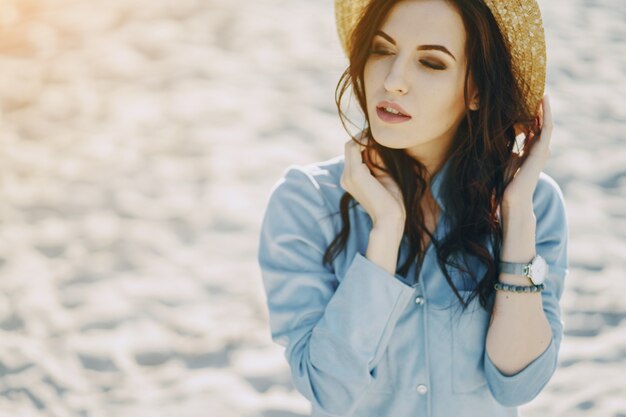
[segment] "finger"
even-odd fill
[[[543,115],[543,127],[552,130],[553,126],[552,113],[550,102],[548,95],[547,94],[544,96]]]
[[[541,132],[538,138],[539,143],[537,144],[543,151],[541,152],[544,156],[549,154],[549,149],[553,126],[552,117],[552,112],[547,94],[544,97],[542,104],[542,119]]]
[[[352,139],[345,143],[345,167],[346,173],[350,176],[354,175],[357,169],[362,169],[363,165],[363,159],[361,153],[359,149],[361,146]]]
[[[366,153],[368,158],[368,166],[373,174],[377,177],[381,177],[390,175],[386,172],[386,167],[382,158],[378,152],[374,149],[370,149],[364,153]]]
[[[375,168],[372,163],[370,154],[371,150],[364,148],[361,152],[361,154],[363,162],[367,167],[371,174],[375,175]]]

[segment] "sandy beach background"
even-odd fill
[[[336,36],[332,0],[1,0],[0,5],[0,417],[145,417],[304,417],[310,409],[306,400],[293,389],[282,350],[270,341],[264,295],[256,259],[258,229],[270,189],[288,165],[320,161],[342,153],[346,137],[336,113],[333,90],[346,63]],[[551,157],[545,169],[564,189],[570,225],[570,270],[562,303],[566,328],[557,371],[543,393],[521,409],[524,416],[626,417],[626,99],[626,3],[622,0],[541,0],[548,45],[548,88],[555,118]]]

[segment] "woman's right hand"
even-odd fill
[[[344,170],[340,180],[340,185],[356,199],[365,209],[370,216],[374,226],[394,227],[399,229],[400,234],[404,231],[406,212],[400,188],[388,173],[375,167],[371,161],[384,168],[384,164],[377,152],[373,149],[368,150],[363,146],[351,139],[345,143],[345,161]]]

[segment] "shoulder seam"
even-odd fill
[[[294,171],[299,172],[306,177],[313,187],[315,188],[324,204],[325,208],[325,215],[329,215],[335,211],[338,207],[336,208],[331,205],[329,198],[322,190],[321,184],[315,177],[312,172],[320,168],[315,163],[303,165],[299,164],[293,164],[287,167],[284,173],[285,177],[290,172]]]

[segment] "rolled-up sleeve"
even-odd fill
[[[563,334],[563,322],[561,316],[560,300],[564,289],[564,282],[568,272],[568,257],[567,248],[569,232],[564,198],[561,189],[553,179],[541,172],[533,197],[533,206],[537,221],[536,232],[536,252],[546,259],[549,269],[542,295],[543,309],[552,330],[552,339],[545,351],[523,369],[512,375],[506,375],[499,371],[490,358],[486,349],[484,355],[485,373],[489,388],[497,401],[506,406],[518,406],[529,402],[536,397],[547,384],[557,368],[558,354]]]
[[[329,210],[315,180],[298,166],[289,168],[271,193],[261,226],[258,259],[267,300],[272,340],[285,347],[285,356],[290,367],[295,388],[312,403],[313,407],[336,416],[350,415],[369,386],[375,381],[377,364],[381,358],[401,313],[410,302],[414,289],[359,253],[355,254],[342,278],[338,279],[332,268],[324,266],[322,260],[324,252],[333,236],[332,224],[328,219]]]

